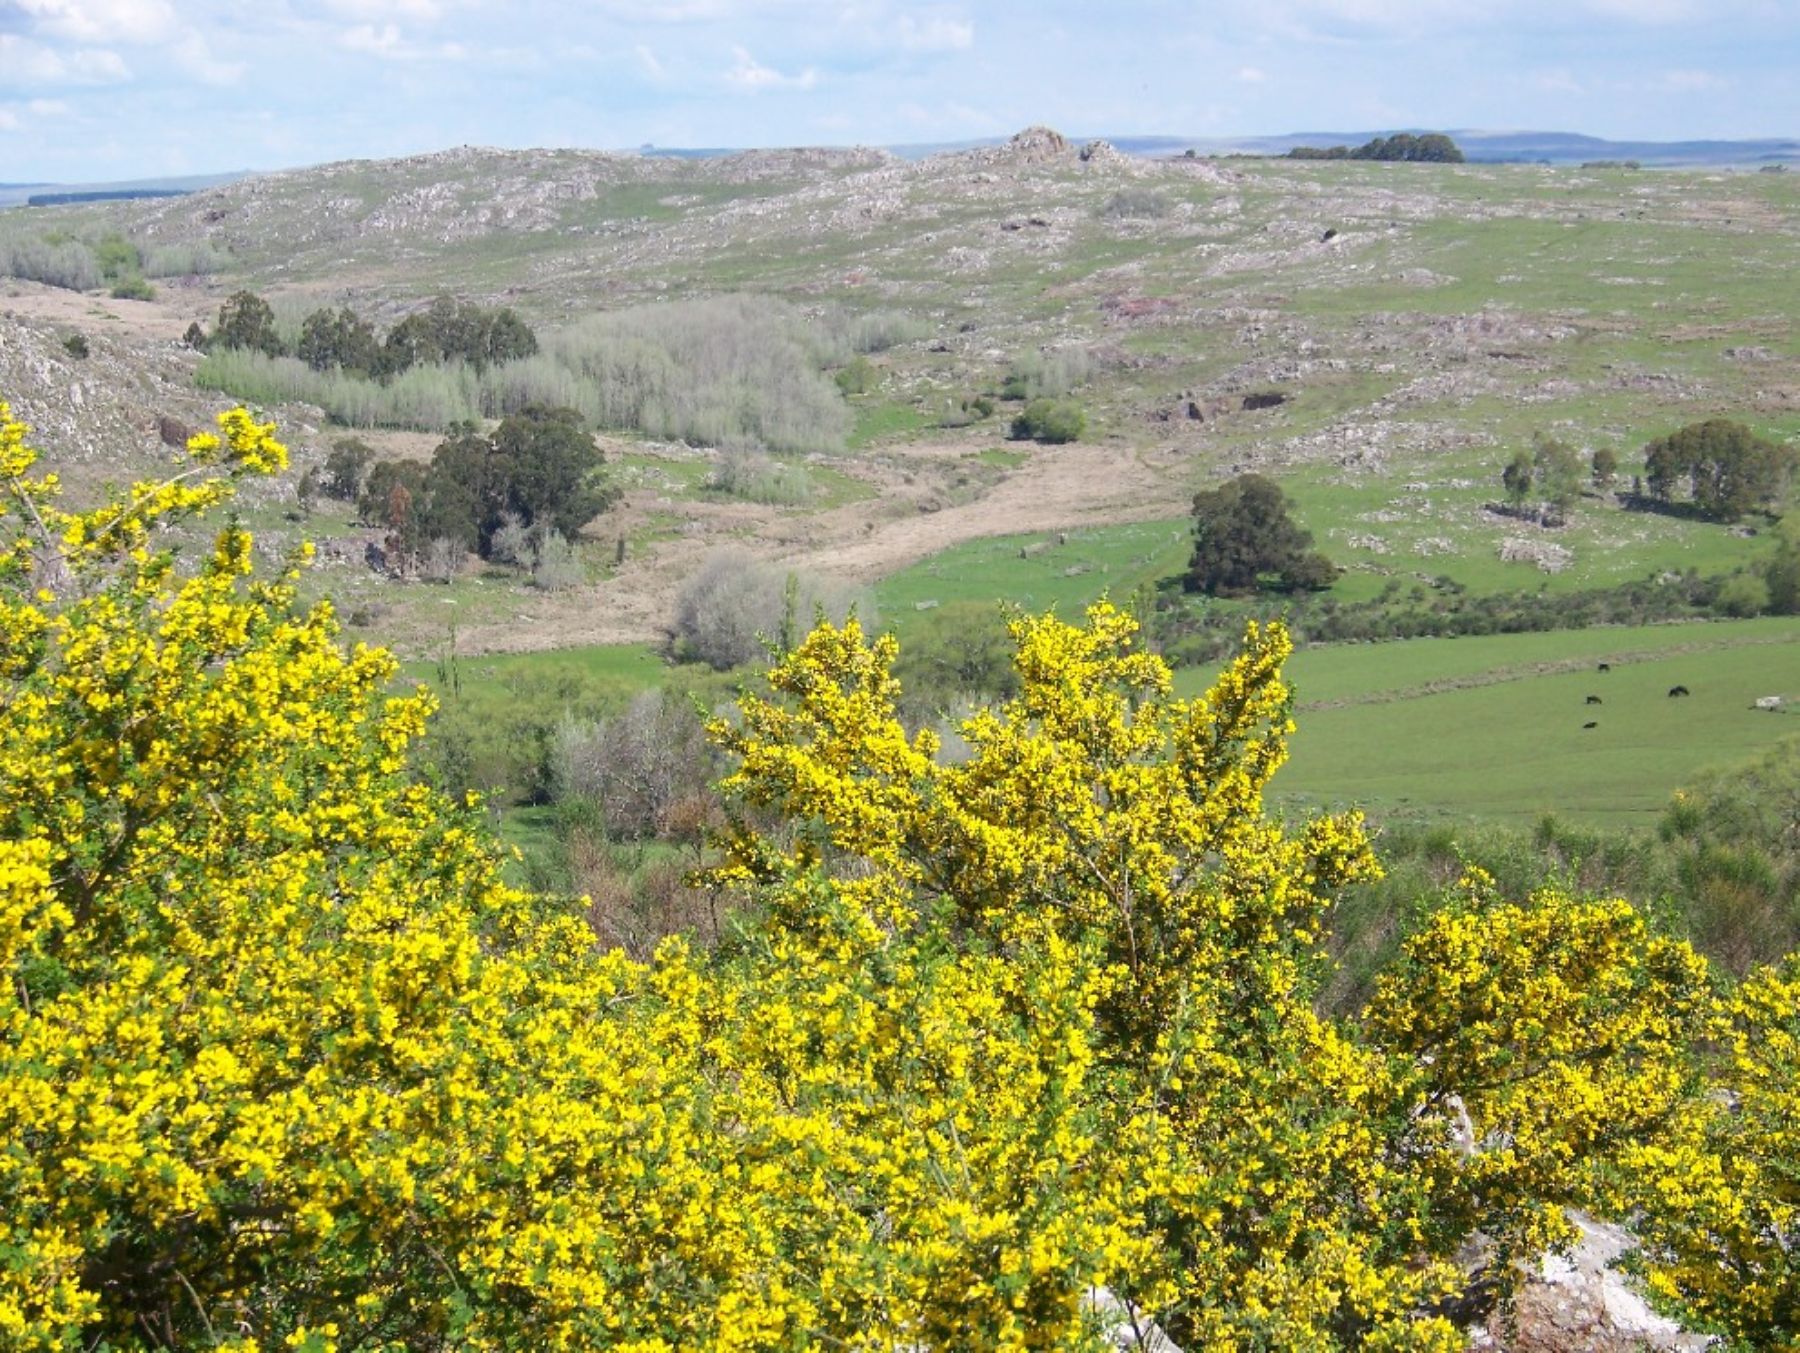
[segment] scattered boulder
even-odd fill
[[[1518,537],[1508,537],[1502,542],[1499,552],[1503,562],[1522,562],[1532,564],[1542,571],[1553,574],[1561,572],[1573,563],[1574,555],[1567,547],[1550,542]]]
[[[194,429],[180,420],[167,415],[160,415],[157,420],[157,430],[159,438],[163,444],[176,449],[184,449],[194,433]]]

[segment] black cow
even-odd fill
[[[1684,685],[1677,685],[1669,689],[1668,694],[1669,698],[1686,697],[1690,695],[1689,689]]]
[[[1586,695],[1585,703],[1589,705],[1599,705],[1603,703],[1602,698],[1593,694]]]
[[[1598,671],[1601,673],[1609,673],[1611,669],[1610,663],[1606,662],[1600,662],[1598,665]]]
[[[1597,721],[1590,721],[1583,724],[1582,726],[1584,730],[1589,730],[1597,728]]]

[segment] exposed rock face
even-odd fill
[[[1071,146],[1065,137],[1053,129],[1041,125],[1027,128],[1014,135],[1005,147],[1007,158],[1029,162],[1039,162],[1062,158],[1068,154]]]
[[[1538,1275],[1521,1290],[1513,1320],[1498,1316],[1474,1334],[1471,1347],[1508,1350],[1512,1353],[1545,1353],[1584,1350],[1599,1353],[1630,1350],[1683,1351],[1709,1348],[1716,1342],[1707,1336],[1686,1332],[1672,1321],[1654,1312],[1614,1265],[1637,1244],[1626,1229],[1571,1211],[1568,1215],[1580,1234],[1567,1256],[1547,1255]]]

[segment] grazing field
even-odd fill
[[[1752,759],[1778,738],[1800,730],[1800,717],[1754,709],[1757,698],[1782,694],[1800,710],[1800,620],[1784,619],[1326,647],[1299,652],[1288,668],[1299,701],[1291,760],[1274,781],[1277,796],[1309,804],[1358,805],[1374,811],[1522,821],[1547,813],[1593,823],[1649,825],[1665,806],[1672,791],[1702,772]],[[1184,685],[1199,686],[1202,673],[1184,673]],[[1669,696],[1678,684],[1692,693],[1684,699]]]

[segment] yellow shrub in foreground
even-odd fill
[[[768,919],[717,958],[669,942],[648,966],[597,952],[575,909],[508,889],[475,815],[413,782],[404,762],[430,711],[424,695],[391,696],[392,658],[339,644],[329,608],[297,609],[291,579],[255,580],[248,535],[228,524],[194,573],[177,569],[160,529],[227,502],[235,478],[285,463],[272,431],[238,410],[192,447],[194,465],[87,514],[65,514],[0,404],[0,967],[0,1344],[391,1348],[1090,1349],[1106,1346],[1086,1294],[1106,1284],[1196,1348],[1458,1347],[1441,1307],[1468,1284],[1450,1256],[1479,1227],[1509,1256],[1556,1240],[1562,1205],[1614,1198],[1619,1166],[1697,1159],[1692,1041],[1715,1018],[1700,962],[1621,905],[1544,894],[1516,907],[1488,897],[1479,880],[1411,943],[1365,1019],[1336,1023],[1313,1012],[1329,889],[1377,868],[1356,817],[1271,822],[1260,797],[1290,734],[1283,631],[1257,629],[1209,693],[1178,702],[1161,660],[1134,649],[1132,620],[1102,604],[1080,624],[1018,620],[1019,697],[964,727],[972,757],[949,768],[894,715],[893,642],[823,625],[771,672],[772,693],[714,732],[740,759],[726,787],[743,807],[708,886],[754,895]],[[1778,1083],[1743,1043],[1736,1075],[1768,1100],[1733,1143],[1749,1154],[1792,1152]],[[1721,1259],[1669,1242],[1679,1289],[1702,1292]],[[1735,1263],[1785,1210],[1731,1232]]]

